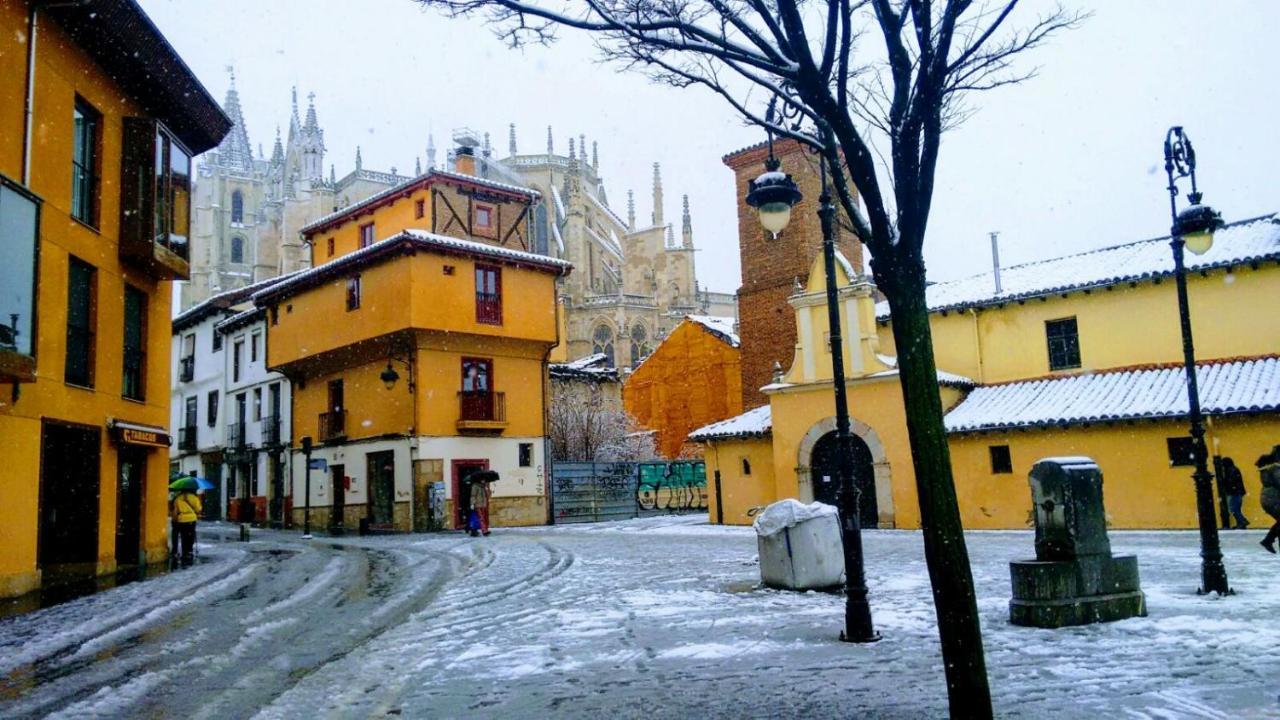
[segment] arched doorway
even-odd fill
[[[839,506],[838,453],[837,436],[835,432],[827,432],[814,445],[810,461],[813,500]],[[853,481],[859,492],[859,520],[862,528],[876,528],[879,522],[873,457],[867,443],[857,436],[850,434]]]

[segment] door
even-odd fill
[[[815,445],[812,453],[810,467],[814,500],[839,507],[838,494],[839,490],[837,440],[836,432],[830,432],[823,436]],[[859,490],[859,520],[863,528],[874,528],[878,526],[878,512],[875,488],[874,467],[870,451],[865,442],[856,436],[850,436],[853,482]]]
[[[122,447],[118,454],[116,539],[115,552],[116,562],[119,567],[141,564],[142,489],[145,477],[147,451],[140,448],[130,447]]]
[[[38,562],[41,568],[57,565],[87,563],[91,573],[96,562],[99,512],[101,439],[100,430],[92,427],[69,425],[46,421],[42,427],[41,450],[40,517],[38,549]]]
[[[390,527],[394,525],[394,454],[391,450],[367,454],[367,469],[370,524],[375,526]]]
[[[461,419],[466,420],[486,421],[493,420],[492,373],[492,360],[477,358],[462,358]]]
[[[345,530],[345,465],[332,465],[330,478],[333,502],[330,515],[329,526],[330,532],[334,534],[342,534]]]
[[[477,460],[454,460],[452,466],[452,495],[455,500],[454,511],[454,529],[460,529],[465,528],[470,508],[470,493],[471,485],[464,481],[474,472],[489,469],[489,464],[487,460],[479,459]]]
[[[223,498],[222,463],[216,459],[208,459],[203,462],[203,476],[214,486],[204,495],[203,510],[203,519],[212,520],[222,520],[224,505]]]

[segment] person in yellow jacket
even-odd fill
[[[190,566],[194,560],[194,550],[196,523],[203,509],[201,500],[195,492],[189,491],[182,491],[177,494],[173,502],[173,522],[177,537],[181,545],[181,552],[180,561],[183,566]]]

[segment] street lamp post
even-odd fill
[[[1212,245],[1214,231],[1222,225],[1220,215],[1209,206],[1200,204],[1202,196],[1197,187],[1195,174],[1196,162],[1192,144],[1179,125],[1168,130],[1164,146],[1164,151],[1172,220],[1171,237],[1189,407],[1190,432],[1195,466],[1193,476],[1196,498],[1202,561],[1202,583],[1199,593],[1213,592],[1222,595],[1231,594],[1220,545],[1211,487],[1212,476],[1207,467],[1208,456],[1195,367],[1195,356],[1186,281],[1184,249],[1198,255],[1207,252]],[[1187,195],[1190,205],[1180,213],[1177,209],[1178,188],[1176,181],[1184,177],[1190,177],[1191,191]]]
[[[819,157],[821,187],[818,213],[822,232],[827,306],[836,416],[837,452],[837,473],[840,492],[839,508],[846,579],[845,627],[840,636],[846,642],[873,642],[880,639],[873,626],[867,595],[859,513],[859,491],[852,478],[852,450],[843,361],[843,348],[835,266],[835,209],[828,188],[826,160]],[[780,171],[780,163],[773,154],[772,132],[769,136],[769,157],[765,165],[767,171],[751,182],[746,202],[757,209],[762,226],[775,237],[789,224],[791,209],[803,196],[790,176]]]
[[[311,455],[313,446],[313,442],[311,436],[305,436],[301,439],[301,443],[304,454],[305,467],[304,498],[304,531],[302,537],[309,540],[312,537],[310,531],[310,491],[311,469]]]

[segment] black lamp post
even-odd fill
[[[840,636],[846,642],[873,642],[880,639],[873,626],[866,589],[859,511],[859,491],[852,478],[852,451],[843,362],[843,349],[835,267],[835,211],[828,188],[826,160],[820,157],[821,192],[818,212],[823,238],[823,250],[836,416],[837,451],[837,472],[840,491],[839,510],[842,528],[842,543],[846,573],[845,627]],[[780,163],[773,154],[772,132],[769,136],[769,157],[765,164],[766,172],[751,181],[746,203],[757,209],[762,226],[776,238],[790,221],[791,208],[803,198],[791,176],[780,171]]]
[[[311,436],[304,436],[301,440],[301,444],[304,454],[305,469],[304,498],[304,531],[302,537],[304,539],[311,539],[310,526],[310,491],[311,469],[311,455],[313,446],[313,442]]]
[[[1202,561],[1202,585],[1199,593],[1231,594],[1220,545],[1211,487],[1212,476],[1207,467],[1208,458],[1195,369],[1195,358],[1184,262],[1184,248],[1197,255],[1206,253],[1212,245],[1214,231],[1222,226],[1221,216],[1209,206],[1200,204],[1202,196],[1197,187],[1195,174],[1196,162],[1192,144],[1179,125],[1168,130],[1164,146],[1164,151],[1172,220],[1171,236],[1189,405],[1190,430],[1195,466],[1193,476],[1196,498]],[[1186,195],[1190,205],[1179,213],[1177,209],[1177,179],[1190,177],[1191,191]]]

